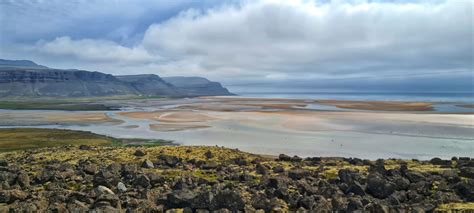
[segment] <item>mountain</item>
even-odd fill
[[[34,61],[24,60],[10,60],[0,59],[0,67],[14,67],[21,68],[21,67],[28,68],[48,68],[45,66],[39,65],[33,62]]]
[[[233,95],[218,82],[214,82],[202,77],[185,77],[179,76],[177,77],[163,77],[163,80],[170,83],[179,89],[187,94],[194,96],[206,96],[227,95]]]
[[[178,96],[185,95],[177,88],[171,84],[165,81],[157,75],[151,74],[144,74],[140,75],[126,75],[114,76],[118,79],[124,82],[128,83],[136,90],[141,94],[147,96]]]
[[[16,97],[20,96],[31,97],[85,97],[108,96],[155,96],[178,97],[187,97],[205,95],[232,95],[217,82],[212,82],[204,78],[198,78],[194,77],[190,78],[176,77],[170,78],[175,84],[168,82],[157,75],[150,74],[136,75],[127,75],[115,76],[95,71],[54,69],[39,65],[31,61],[23,60],[8,60],[0,59],[0,97]]]
[[[0,68],[0,97],[7,96],[50,96],[73,97],[102,96],[129,95],[137,95],[140,94],[127,83],[119,80],[111,75],[98,72],[94,72],[78,70],[42,69],[3,68]]]

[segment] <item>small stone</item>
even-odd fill
[[[154,168],[153,162],[147,159],[145,160],[144,160],[141,166],[144,168]]]
[[[256,172],[257,174],[266,175],[268,174],[268,168],[263,165],[259,163],[259,164],[256,165]]]
[[[281,166],[274,166],[276,167],[272,167],[274,168],[272,169],[274,173],[282,173],[286,170]]]
[[[218,164],[216,162],[212,161],[207,163],[206,163],[202,165],[201,164],[201,169],[208,170],[216,169],[218,166]]]
[[[205,152],[204,156],[208,159],[215,157],[214,156],[214,154],[209,150],[206,152]]]
[[[124,183],[120,182],[117,184],[117,189],[121,192],[123,193],[127,191],[127,189]]]
[[[110,189],[104,186],[100,185],[96,188],[98,193],[101,194],[110,194],[114,195],[115,193]]]
[[[83,169],[83,170],[86,174],[93,175],[97,173],[98,169],[99,168],[95,165],[91,163],[92,164],[86,164]]]
[[[136,150],[134,154],[132,155],[139,157],[147,155],[146,154],[144,151],[140,150]]]
[[[146,188],[150,186],[151,186],[149,178],[145,175],[142,174],[138,176],[136,180],[135,184],[144,187],[142,188]]]
[[[29,174],[27,174],[23,172],[19,174],[17,178],[17,183],[22,187],[29,187],[30,185],[30,179],[28,175]]]
[[[91,150],[91,146],[87,145],[80,145],[79,148],[81,150]]]

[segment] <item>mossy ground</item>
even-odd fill
[[[30,149],[48,147],[52,147],[70,145],[80,145],[103,146],[119,146],[128,145],[133,146],[139,144],[145,146],[155,146],[172,143],[170,142],[172,141],[143,139],[127,139],[115,138],[84,131],[69,130],[61,129],[30,128],[29,128],[0,128],[0,152]]]
[[[0,129],[0,152],[36,148],[69,145],[91,145],[95,146],[104,145],[110,145],[114,142],[114,138],[107,137],[89,132],[58,129],[23,128],[6,128],[4,129]]]
[[[436,208],[435,212],[444,212],[448,213],[455,212],[474,212],[474,202],[469,202],[465,203],[454,203],[442,204]]]

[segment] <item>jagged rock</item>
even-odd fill
[[[0,159],[0,166],[3,167],[8,167],[9,166],[8,161],[4,160],[5,159]]]
[[[274,166],[276,167],[272,167],[274,168],[272,169],[274,173],[281,173],[285,172],[285,169],[281,166]]]
[[[404,190],[408,189],[409,185],[410,185],[410,181],[409,180],[405,178],[400,176],[397,176],[393,178],[393,182],[395,185],[396,190]]]
[[[83,171],[87,174],[92,175],[96,174],[98,170],[98,167],[94,164],[90,163],[85,165],[84,166]]]
[[[135,151],[133,155],[139,157],[145,156],[147,154],[145,152],[139,149]]]
[[[115,193],[110,189],[104,186],[100,185],[96,188],[96,189],[99,195],[100,194],[110,194],[114,195]]]
[[[189,206],[193,203],[193,201],[197,195],[195,192],[188,190],[176,190],[167,195],[166,206],[169,206],[175,208],[180,208],[184,207]]]
[[[138,175],[135,181],[135,184],[138,186],[140,186],[144,188],[147,188],[151,186],[149,178],[145,175],[143,174],[139,174],[141,175]]]
[[[28,175],[29,174],[27,174],[23,172],[19,173],[21,174],[18,174],[16,181],[21,187],[25,188],[30,186],[30,179]]]
[[[123,193],[127,191],[127,188],[124,183],[120,182],[117,184],[117,187],[118,191],[122,192]]]
[[[377,173],[373,173],[369,175],[367,179],[367,189],[368,193],[369,193],[375,197],[383,199],[389,196],[395,191],[395,187],[394,184],[385,180],[384,177]]]
[[[217,206],[217,208],[226,208],[232,211],[236,211],[243,210],[245,206],[245,202],[243,199],[242,195],[232,190],[221,190],[223,191],[218,191],[213,202],[212,206]]]
[[[291,157],[287,155],[283,154],[280,154],[278,159],[281,161],[291,161]]]
[[[256,168],[256,173],[259,174],[263,175],[267,175],[268,173],[269,172],[267,167],[259,163],[258,163],[255,168]]]
[[[80,145],[79,148],[81,150],[90,150],[93,148],[91,146],[87,145]]]
[[[151,161],[147,159],[143,161],[141,167],[146,168],[154,168],[153,162],[151,162]]]
[[[474,179],[474,167],[463,167],[459,169],[461,170],[460,171],[459,176],[469,178]]]
[[[439,158],[434,158],[429,161],[429,162],[434,165],[440,165],[447,166],[451,166],[452,163],[451,160],[443,160]]]
[[[364,188],[359,182],[355,181],[354,182],[349,184],[348,189],[347,188],[346,193],[352,193],[356,195],[364,196],[365,195],[365,191]]]
[[[347,210],[347,211],[352,212],[356,210],[360,210],[363,209],[363,205],[360,199],[353,197],[352,197],[348,199]]]
[[[209,150],[206,152],[205,152],[204,156],[208,159],[210,159],[214,157],[214,154]]]
[[[291,178],[296,180],[301,179],[309,175],[311,173],[308,171],[303,169],[297,168],[293,168],[288,171],[288,176]]]
[[[202,165],[201,164],[201,169],[208,170],[212,170],[217,168],[218,166],[218,164],[214,161],[210,161],[212,162],[208,162]]]
[[[162,161],[163,161],[164,164],[171,167],[175,167],[180,161],[180,159],[179,158],[175,156],[165,155],[161,154],[163,155],[158,156],[158,159]]]

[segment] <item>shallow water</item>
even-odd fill
[[[271,124],[280,123],[277,117],[267,117],[258,120],[259,124],[244,123],[229,119],[210,121],[211,128],[164,132],[151,130],[148,125],[161,123],[159,121],[144,119],[135,119],[119,115],[116,111],[106,111],[105,113],[111,118],[123,121],[122,123],[89,123],[52,125],[43,121],[32,122],[27,120],[19,122],[18,127],[24,127],[28,124],[44,128],[59,128],[89,131],[114,137],[160,139],[172,140],[182,145],[215,145],[238,149],[254,153],[276,155],[283,153],[290,155],[309,156],[333,156],[354,157],[370,159],[385,158],[407,158],[429,159],[434,157],[449,158],[453,156],[463,156],[474,157],[474,119],[472,125],[458,125],[416,122],[412,121],[397,121],[373,119],[367,120],[356,120],[342,116],[332,118],[328,121],[332,125],[350,126],[353,128],[342,130],[303,131],[280,128],[275,128]],[[132,103],[121,110],[126,111],[151,111],[159,109],[166,110],[181,106],[180,101],[173,101],[167,104],[143,103]],[[310,103],[304,109],[323,111],[356,111],[347,109],[341,109],[334,106]],[[441,112],[451,112],[461,107],[446,103],[444,104],[435,104],[435,109]],[[0,113],[7,114],[20,112],[15,110],[1,110]],[[31,110],[22,112],[35,113],[43,113],[43,110]],[[195,100],[185,100],[186,103],[193,103]],[[133,125],[138,128],[127,128]]]

